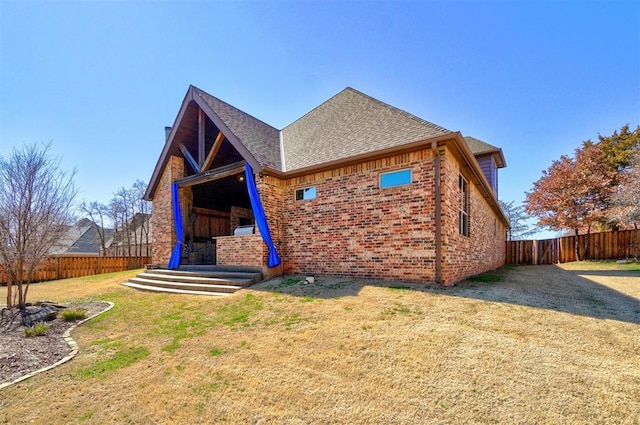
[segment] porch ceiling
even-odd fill
[[[193,207],[204,208],[221,211],[229,211],[231,206],[236,206],[246,208],[251,208],[246,187],[245,182],[238,179],[239,174],[232,176],[192,186],[193,194]]]

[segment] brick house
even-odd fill
[[[261,267],[266,277],[282,274],[328,274],[378,278],[450,285],[466,277],[503,265],[505,233],[508,223],[497,202],[498,170],[506,165],[502,150],[474,138],[467,138],[377,100],[349,87],[281,130],[279,130],[190,85],[173,126],[166,129],[166,141],[144,197],[153,202],[152,224],[154,231],[152,255],[154,263],[167,264],[174,248],[178,250],[181,264],[211,264]],[[258,206],[246,191],[255,182]],[[176,199],[180,209],[174,213],[172,199]]]

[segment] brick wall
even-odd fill
[[[283,267],[267,268],[268,251],[259,234],[217,239],[217,263],[223,265],[262,266],[266,276],[276,275],[282,272],[346,275],[433,283],[435,279],[435,205],[433,155],[430,148],[285,180],[270,176],[255,175],[256,183],[270,227],[272,238],[283,262]],[[466,175],[470,189],[470,237],[458,235],[458,216],[460,167],[451,153],[441,147],[442,223],[442,268],[443,284],[449,285],[471,275],[501,266],[504,262],[505,227],[497,218],[470,177]],[[171,181],[184,176],[184,159],[171,156],[154,196],[152,223],[154,229],[153,262],[161,264],[168,262],[175,240],[171,199]],[[412,184],[388,189],[379,189],[379,174],[406,168],[412,169]],[[295,190],[316,185],[317,196],[314,200],[295,201]],[[184,193],[185,200],[190,201],[189,193]]]
[[[263,175],[262,176],[256,175],[256,187],[260,195],[260,197],[267,219],[272,239],[277,251],[280,256],[284,263],[283,253],[284,247],[283,243],[284,239],[284,211],[285,183],[276,177]],[[268,250],[266,250],[263,260],[263,274],[268,275],[274,275],[281,274],[283,270],[282,265],[271,269],[268,268]]]
[[[504,264],[505,256],[504,248],[505,234],[506,229],[500,220],[496,216],[467,172],[460,169],[459,165],[450,152],[446,151],[442,159],[442,211],[444,220],[442,245],[443,263],[443,285],[450,285],[472,275],[497,268]],[[469,183],[470,195],[470,233],[468,237],[459,234],[459,204],[460,200],[459,177],[461,173]]]
[[[184,177],[184,159],[172,155],[169,159],[158,184],[152,200],[153,204],[151,223],[153,228],[152,257],[152,262],[156,264],[167,264],[169,260],[176,239],[174,230],[172,204],[171,187],[172,181]]]
[[[261,266],[264,260],[266,248],[259,234],[251,235],[220,237],[216,238],[217,262],[218,265],[231,265],[254,266]]]
[[[435,249],[433,157],[430,149],[404,154],[291,179],[284,182],[283,215],[283,256],[286,273],[306,273],[346,275],[429,282],[435,281]],[[412,169],[413,184],[395,188],[379,189],[379,173],[405,168]],[[294,190],[314,185],[317,189],[317,198],[312,200],[294,201]]]

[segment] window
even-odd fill
[[[308,200],[315,199],[316,197],[316,186],[306,188],[298,189],[295,192],[295,200],[297,201],[304,200]]]
[[[470,207],[469,196],[469,186],[467,181],[460,174],[459,179],[460,198],[459,213],[459,233],[465,236],[469,236],[469,211]]]
[[[379,185],[380,189],[383,189],[412,184],[412,178],[411,169],[404,169],[402,170],[394,171],[380,174],[380,178]]]

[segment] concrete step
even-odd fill
[[[137,278],[149,279],[158,281],[175,282],[198,284],[229,285],[241,287],[245,287],[256,283],[253,277],[247,277],[231,275],[226,275],[226,277],[204,277],[199,275],[177,274],[172,274],[158,273],[154,271],[147,271],[136,275]]]
[[[218,292],[233,293],[242,288],[243,287],[229,284],[215,284],[199,283],[177,282],[144,278],[139,276],[129,279],[129,282],[147,286],[154,286],[160,288],[171,288],[181,290],[187,290],[207,292]]]
[[[262,280],[262,273],[254,268],[242,267],[235,269],[229,267],[207,266],[182,266],[176,270],[171,270],[156,268],[150,268],[131,279],[123,285],[139,290],[157,292],[220,296],[221,295],[230,295],[238,290],[251,285]]]
[[[197,270],[183,270],[182,268],[176,270],[158,269],[148,270],[144,273],[174,277],[204,278],[231,279],[248,279],[252,280],[252,283],[256,283],[262,279],[262,272],[236,271],[227,271],[219,270],[215,271]]]
[[[233,294],[229,292],[220,292],[202,291],[181,289],[167,288],[152,286],[143,285],[143,284],[134,283],[130,282],[124,282],[123,285],[142,291],[161,293],[185,294],[194,295],[219,296],[228,296]]]

